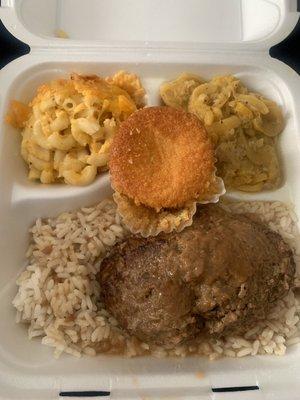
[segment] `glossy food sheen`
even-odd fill
[[[170,347],[203,334],[221,335],[241,333],[255,324],[258,319],[265,317],[273,302],[287,293],[292,284],[295,268],[292,252],[280,236],[249,215],[236,215],[226,212],[219,207],[211,205],[199,208],[193,225],[180,233],[162,234],[154,238],[145,239],[136,237],[130,237],[120,244],[116,245],[111,253],[102,263],[99,275],[103,298],[107,310],[115,316],[122,328],[144,341]]]

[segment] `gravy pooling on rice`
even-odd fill
[[[31,229],[31,241],[27,254],[28,264],[17,280],[18,292],[13,301],[14,306],[17,310],[17,322],[27,323],[29,338],[40,337],[43,344],[53,347],[56,358],[64,352],[78,357],[82,354],[93,355],[100,353],[116,353],[128,356],[151,355],[156,357],[175,356],[186,356],[190,354],[205,355],[213,359],[221,356],[240,357],[248,355],[263,354],[284,355],[287,346],[300,342],[299,329],[300,304],[291,289],[286,296],[277,302],[264,319],[258,321],[256,325],[244,334],[225,336],[221,338],[207,338],[198,343],[179,345],[170,350],[160,346],[144,343],[126,334],[119,328],[116,320],[108,313],[100,299],[101,288],[96,278],[101,266],[101,260],[115,243],[123,239],[128,233],[121,224],[114,201],[106,200],[93,207],[85,208],[62,214],[57,217],[43,220],[38,219]],[[296,246],[299,236],[295,222],[295,215],[288,205],[278,202],[241,202],[224,204],[221,206],[236,213],[256,213],[257,217],[283,236],[284,240],[296,251],[295,258],[299,272],[299,253]],[[298,277],[294,284],[299,285]]]
[[[129,333],[148,343],[154,343],[169,348],[197,338],[202,334],[218,336],[242,334],[253,327],[258,320],[266,317],[272,305],[286,294],[293,284],[295,265],[292,252],[289,247],[278,234],[268,229],[266,225],[254,219],[252,215],[233,214],[225,211],[217,205],[199,206],[192,225],[179,233],[163,234],[145,239],[132,236],[115,246],[109,256],[103,260],[99,274],[99,279],[105,307]]]

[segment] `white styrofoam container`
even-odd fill
[[[1,229],[0,252],[1,256],[0,279],[0,398],[25,400],[58,399],[60,391],[109,391],[111,399],[156,399],[160,398],[185,399],[254,399],[291,400],[300,398],[300,381],[297,375],[300,367],[300,345],[289,348],[286,357],[262,356],[233,359],[226,358],[212,362],[200,357],[182,359],[126,358],[102,356],[76,359],[66,355],[55,361],[51,349],[41,345],[39,340],[28,341],[26,327],[14,323],[15,314],[11,301],[16,292],[15,279],[25,263],[25,251],[28,244],[28,229],[38,216],[53,216],[63,211],[95,203],[111,193],[108,176],[101,175],[91,186],[81,188],[62,185],[44,186],[28,182],[25,167],[20,155],[20,135],[12,128],[4,124],[3,119],[11,99],[30,100],[39,84],[57,77],[66,76],[71,72],[108,75],[122,68],[139,75],[148,94],[148,106],[159,103],[158,87],[162,81],[171,79],[181,72],[190,71],[209,78],[217,74],[235,74],[249,87],[273,99],[282,106],[286,121],[286,127],[280,138],[279,146],[284,172],[284,185],[278,190],[254,195],[233,193],[233,197],[245,199],[273,199],[293,202],[300,218],[300,125],[299,106],[300,81],[296,73],[280,62],[270,58],[268,48],[283,39],[293,28],[298,18],[295,0],[46,0],[1,0],[0,18],[13,34],[31,46],[31,53],[11,63],[0,72],[0,201]],[[213,393],[211,388],[222,387],[255,386],[260,390],[231,393]],[[70,35],[69,40],[54,38],[55,29],[63,29]],[[203,372],[203,378],[199,379],[199,372]]]

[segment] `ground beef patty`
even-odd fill
[[[295,268],[292,252],[280,236],[250,215],[238,215],[229,213],[214,204],[199,208],[192,226],[179,233],[163,234],[150,238],[131,237],[114,247],[109,256],[102,262],[99,276],[104,304],[109,312],[118,320],[120,326],[143,341],[171,347],[193,338],[201,333],[217,336],[241,333],[255,324],[258,319],[264,318],[273,303],[285,294],[292,285]]]

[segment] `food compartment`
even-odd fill
[[[294,202],[297,210],[299,206],[297,200],[298,194],[296,177],[300,161],[298,157],[299,147],[297,139],[297,121],[295,117],[296,106],[287,86],[277,74],[269,70],[253,66],[244,66],[220,64],[162,64],[158,67],[150,63],[133,64],[103,63],[92,62],[84,63],[57,63],[53,62],[39,64],[29,68],[24,68],[11,84],[8,90],[8,94],[3,104],[2,115],[5,115],[10,100],[15,99],[26,102],[32,98],[38,86],[54,78],[66,77],[73,72],[85,74],[98,74],[103,77],[112,74],[121,68],[137,74],[141,79],[146,91],[146,102],[148,106],[162,103],[159,96],[159,87],[162,82],[175,78],[179,73],[185,71],[197,74],[206,79],[223,74],[233,74],[240,78],[248,88],[257,91],[277,102],[282,108],[286,123],[285,129],[279,137],[278,150],[282,161],[283,179],[283,185],[277,190],[260,192],[255,194],[239,192],[228,192],[233,198],[290,201]],[[8,212],[4,213],[4,218],[11,221],[7,233],[14,232],[10,238],[13,238],[17,229],[23,226],[23,234],[18,235],[25,247],[25,236],[28,228],[37,217],[55,216],[64,211],[93,204],[110,193],[108,173],[100,174],[92,184],[85,187],[78,187],[61,184],[44,185],[40,183],[30,182],[27,178],[27,167],[20,154],[20,146],[21,136],[19,131],[4,123],[2,119],[1,176],[3,188],[1,202]],[[12,270],[18,271],[22,263],[18,261],[12,263],[12,267],[2,270],[1,273],[10,275]],[[4,246],[6,254],[16,254],[12,247]],[[19,253],[24,255],[24,247]],[[4,274],[2,282],[7,282]],[[13,239],[7,242],[12,243]]]
[[[40,66],[32,67],[22,72],[14,81],[8,91],[8,96],[4,105],[4,114],[8,108],[9,102],[14,99],[22,101],[26,103],[32,99],[38,86],[55,78],[66,77],[73,72],[85,74],[97,74],[101,76],[111,75],[121,68],[137,74],[141,79],[146,92],[146,102],[147,106],[162,104],[159,94],[159,87],[161,83],[173,79],[179,74],[184,71],[197,74],[207,80],[217,75],[233,74],[242,81],[249,90],[257,91],[281,106],[285,121],[284,131],[279,135],[278,151],[281,162],[283,179],[278,191],[284,196],[288,196],[287,176],[292,175],[289,181],[293,181],[296,169],[291,165],[292,158],[296,163],[296,154],[298,150],[294,145],[295,123],[292,112],[294,106],[288,88],[279,76],[269,70],[252,66],[248,67],[228,65],[194,64],[185,65],[181,64],[162,64],[159,69],[153,65],[144,63],[139,65],[133,64],[98,64],[95,62],[87,64],[81,63],[54,64],[46,63]],[[62,184],[51,184],[47,185],[36,182],[29,181],[27,177],[27,167],[20,154],[20,148],[21,136],[18,130],[4,124],[3,162],[8,166],[5,174],[9,187],[11,184],[11,199],[13,204],[26,199],[49,198],[49,199],[81,196],[88,192],[90,196],[98,190],[103,180],[107,180],[107,173],[101,173],[92,184],[83,187],[79,187]],[[239,192],[240,196],[244,197],[273,198],[274,190],[254,194]]]
[[[255,358],[239,359],[223,359],[210,363],[203,358],[169,359],[162,360],[151,358],[127,359],[121,357],[98,356],[94,358],[83,357],[77,361],[64,354],[58,361],[52,358],[52,349],[41,345],[40,340],[28,340],[26,327],[21,324],[15,324],[15,308],[10,304],[16,292],[15,280],[25,264],[25,254],[28,244],[28,230],[37,217],[53,217],[64,211],[70,211],[77,208],[95,204],[111,194],[108,173],[99,176],[92,185],[85,187],[75,187],[64,185],[43,185],[39,183],[31,183],[27,180],[26,167],[20,155],[20,133],[2,123],[2,144],[0,161],[1,165],[0,174],[2,185],[1,207],[3,212],[2,219],[2,255],[5,267],[0,270],[1,293],[0,317],[5,328],[0,331],[0,353],[7,386],[15,386],[14,380],[10,379],[13,370],[15,375],[22,376],[22,387],[25,391],[30,389],[30,378],[38,372],[42,394],[49,386],[56,395],[58,390],[89,390],[98,389],[107,390],[114,389],[115,396],[133,398],[137,395],[153,395],[158,384],[164,386],[166,395],[173,393],[171,389],[175,384],[184,388],[192,396],[199,396],[199,391],[206,396],[209,386],[217,386],[225,382],[231,386],[261,384],[270,385],[270,377],[263,369],[271,364],[273,368],[272,376],[278,376],[277,387],[281,384],[279,364],[291,369],[299,356],[299,346],[291,347],[283,359],[274,359],[267,356],[261,357],[259,367]],[[110,75],[121,68],[137,74],[141,79],[147,94],[147,105],[155,105],[160,103],[159,86],[162,82],[173,79],[180,73],[185,71],[195,73],[207,79],[216,75],[233,74],[240,78],[248,88],[257,91],[281,105],[285,117],[286,125],[280,137],[278,148],[282,161],[284,180],[281,189],[253,194],[229,192],[231,198],[247,200],[276,200],[294,203],[298,216],[300,215],[299,189],[296,178],[299,167],[299,146],[297,133],[296,104],[289,87],[279,75],[269,69],[261,67],[220,63],[162,63],[158,66],[152,63],[108,63],[97,61],[87,62],[48,62],[38,64],[20,71],[11,84],[3,104],[2,115],[6,112],[10,99],[29,101],[38,85],[54,78],[67,76],[72,72],[87,74]],[[226,378],[220,373],[221,369],[228,371]],[[183,388],[178,394],[185,396]],[[134,376],[138,376],[138,380],[134,381]]]

